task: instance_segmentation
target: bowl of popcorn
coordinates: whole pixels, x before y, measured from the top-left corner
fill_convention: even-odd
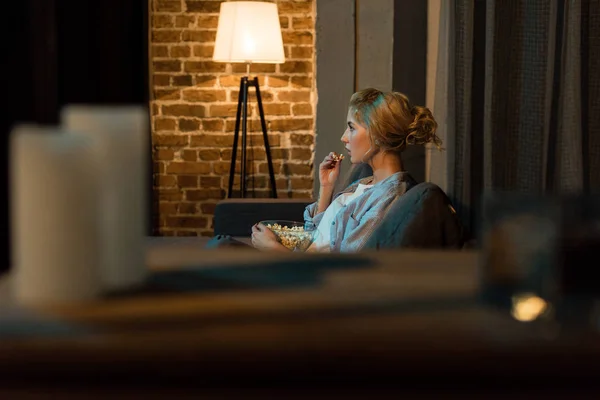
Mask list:
[[[306,251],[315,239],[318,232],[315,225],[303,222],[282,220],[266,220],[260,222],[274,233],[277,238],[277,240],[287,248],[294,251]]]

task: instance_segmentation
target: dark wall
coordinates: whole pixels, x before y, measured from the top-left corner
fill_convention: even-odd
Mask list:
[[[92,1],[70,0],[21,0],[12,3],[10,17],[2,19],[7,31],[2,41],[3,50],[0,77],[2,81],[4,110],[0,115],[0,130],[2,151],[0,161],[0,271],[7,269],[10,264],[9,183],[9,134],[15,123],[26,122],[53,124],[58,122],[60,108],[67,104],[77,103],[98,104],[149,104],[148,75],[148,0],[112,0]],[[148,178],[151,183],[151,165]],[[147,200],[151,202],[151,192]]]
[[[392,88],[407,95],[413,104],[425,105],[426,97],[426,75],[427,67],[426,63],[427,51],[427,1],[403,0],[395,0],[394,7],[394,38],[393,61],[393,73]],[[425,181],[425,151],[423,146],[409,146],[403,154],[403,160],[405,169],[410,172],[417,181]]]

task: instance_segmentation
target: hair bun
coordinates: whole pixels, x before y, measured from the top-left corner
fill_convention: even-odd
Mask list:
[[[410,145],[423,145],[429,143],[434,143],[439,149],[442,143],[441,139],[436,135],[437,127],[438,126],[431,112],[428,108],[420,106],[413,106],[411,109],[411,113],[414,118],[412,123],[410,123],[407,130],[406,143]]]

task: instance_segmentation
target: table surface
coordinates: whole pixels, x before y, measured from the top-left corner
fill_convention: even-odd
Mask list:
[[[86,386],[125,376],[132,382],[174,383],[180,388],[200,382],[211,387],[224,387],[233,382],[257,385],[288,384],[298,388],[298,383],[341,385],[379,382],[379,389],[391,383],[415,384],[415,377],[435,377],[437,383],[458,383],[496,384],[505,388],[542,381],[546,385],[569,379],[600,381],[598,337],[586,335],[560,340],[546,336],[547,332],[534,325],[517,322],[504,311],[487,308],[478,301],[478,253],[474,251],[404,251],[351,254],[276,254],[245,250],[204,250],[200,240],[189,238],[152,238],[148,243],[147,262],[152,272],[144,289],[111,295],[87,304],[22,308],[12,303],[9,275],[0,279],[0,339],[0,383],[85,382]]]

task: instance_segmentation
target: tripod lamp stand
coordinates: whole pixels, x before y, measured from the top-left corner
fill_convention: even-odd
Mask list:
[[[246,197],[246,162],[248,102],[249,87],[255,87],[256,96],[268,166],[272,198],[276,198],[277,194],[273,167],[258,78],[249,79],[249,69],[251,63],[266,63],[275,64],[285,62],[283,44],[277,7],[276,3],[249,1],[221,2],[217,33],[212,61],[231,63],[245,63],[247,67],[247,74],[240,79],[240,86],[237,109],[228,191],[228,197],[232,197],[239,133],[241,126],[241,167],[240,194],[242,198]]]

